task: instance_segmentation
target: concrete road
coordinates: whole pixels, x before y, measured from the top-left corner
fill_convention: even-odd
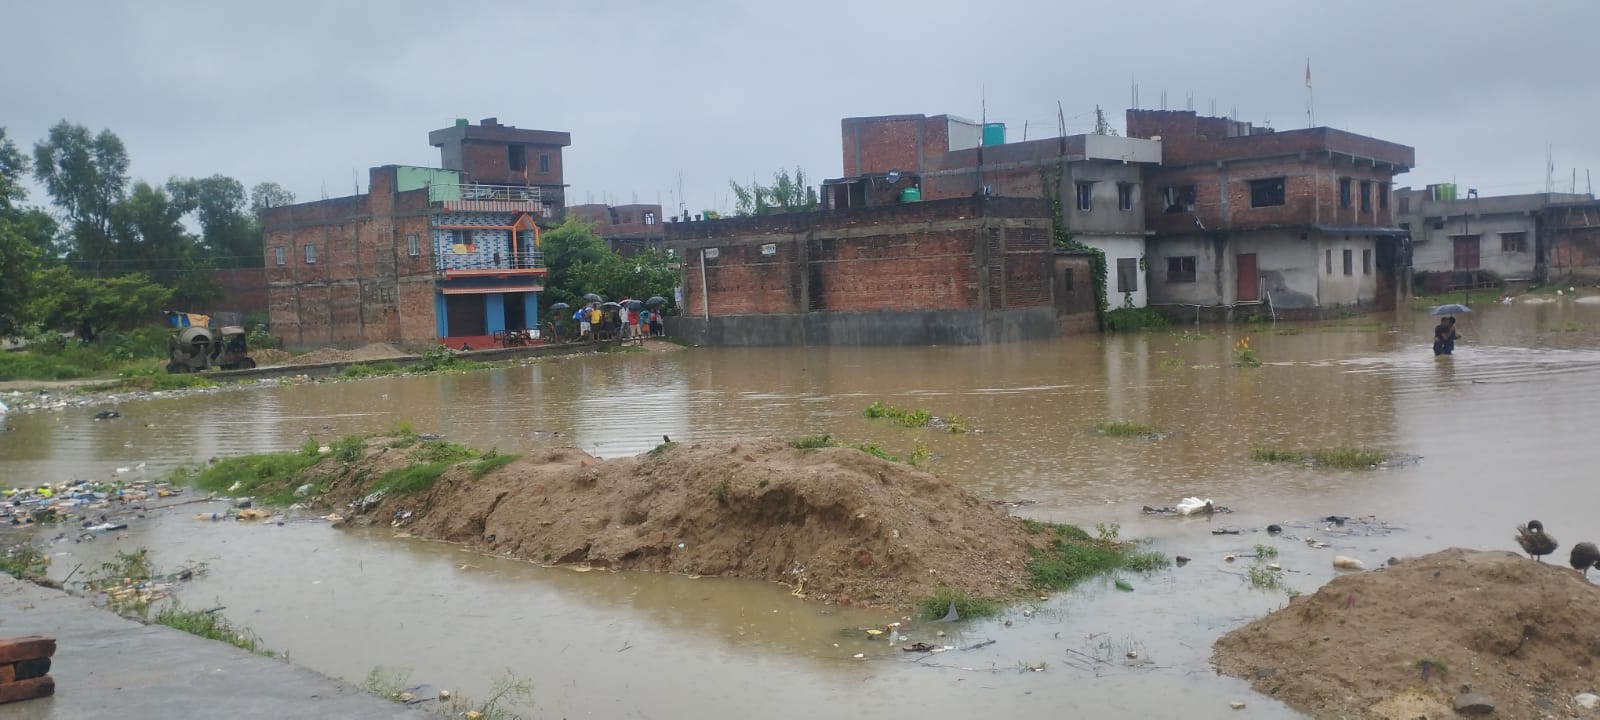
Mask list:
[[[55,697],[0,706],[0,716],[10,720],[89,720],[101,718],[123,720],[218,717],[238,719],[299,717],[356,720],[398,718],[420,720],[425,715],[365,693],[352,686],[277,659],[255,655],[223,643],[194,636],[164,626],[142,625],[97,608],[84,599],[0,575],[0,637],[40,634],[57,638],[58,646],[50,673],[56,683]]]

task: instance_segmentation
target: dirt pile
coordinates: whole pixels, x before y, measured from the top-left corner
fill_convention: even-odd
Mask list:
[[[1494,700],[1496,716],[1523,718],[1582,715],[1571,702],[1575,694],[1593,692],[1600,677],[1600,588],[1563,564],[1539,563],[1511,553],[1452,549],[1403,561],[1385,570],[1338,577],[1309,597],[1296,598],[1286,607],[1218,639],[1213,660],[1220,672],[1249,680],[1253,686],[1314,717],[1383,718],[1403,719],[1455,717],[1452,703],[1465,686]]]
[[[285,351],[273,348],[259,350],[251,350],[250,357],[261,367],[280,365],[285,364],[295,356]]]
[[[374,343],[352,350],[343,350],[332,348],[322,348],[288,359],[287,364],[300,365],[341,362],[371,361],[403,357],[406,353],[386,343]]]
[[[775,440],[673,445],[633,458],[599,460],[573,448],[518,459],[475,476],[475,461],[453,466],[428,488],[408,494],[392,493],[374,501],[370,494],[389,470],[414,466],[417,460],[388,440],[374,439],[358,469],[325,480],[323,502],[343,513],[354,502],[360,521],[389,523],[396,517],[409,518],[409,531],[419,536],[458,542],[489,552],[547,563],[757,578],[785,583],[814,600],[905,607],[946,586],[987,598],[1013,597],[1029,589],[1028,549],[1045,544],[1046,536],[1029,534],[1018,521],[939,477],[850,448],[797,449]]]

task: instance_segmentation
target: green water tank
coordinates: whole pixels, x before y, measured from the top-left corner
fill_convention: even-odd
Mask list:
[[[900,193],[900,202],[916,202],[921,200],[921,195],[919,187],[912,186],[903,189]]]
[[[459,127],[463,127],[470,125],[468,119],[464,118],[455,118],[455,125]]]
[[[1004,123],[988,123],[983,126],[982,139],[982,144],[985,146],[1004,145],[1006,133]]]

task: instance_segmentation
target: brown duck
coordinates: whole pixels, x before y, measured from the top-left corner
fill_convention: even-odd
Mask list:
[[[1544,528],[1541,522],[1537,520],[1530,520],[1527,524],[1517,526],[1516,542],[1533,558],[1542,562],[1541,557],[1552,553],[1558,548],[1558,543],[1555,539],[1544,532]]]
[[[1600,550],[1594,543],[1582,542],[1574,546],[1570,555],[1570,562],[1573,568],[1582,571],[1586,577],[1589,568],[1600,568]]]

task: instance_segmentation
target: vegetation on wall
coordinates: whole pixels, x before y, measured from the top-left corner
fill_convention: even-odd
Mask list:
[[[1096,306],[1097,326],[1102,330],[1107,329],[1107,317],[1109,310],[1109,303],[1107,299],[1107,261],[1104,252],[1074,239],[1067,229],[1064,217],[1064,207],[1061,198],[1061,190],[1065,169],[1064,155],[1058,157],[1053,177],[1046,168],[1041,168],[1040,175],[1045,199],[1050,203],[1052,226],[1052,243],[1055,248],[1085,253],[1091,256],[1090,271]]]
[[[728,181],[736,199],[735,214],[739,216],[753,216],[764,215],[774,212],[809,211],[818,208],[819,199],[815,188],[808,185],[805,171],[797,167],[792,177],[786,169],[780,168],[774,175],[773,183],[769,186],[764,186],[754,180],[747,186],[732,180]]]

